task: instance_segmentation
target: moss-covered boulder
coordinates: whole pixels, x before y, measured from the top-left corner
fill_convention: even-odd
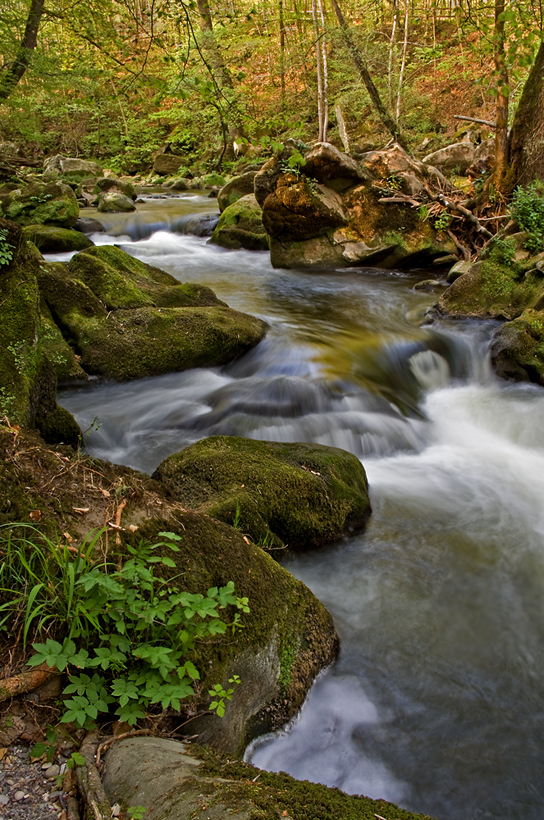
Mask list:
[[[447,233],[436,229],[430,220],[422,220],[410,201],[401,201],[392,194],[400,187],[410,194],[422,191],[427,182],[435,183],[439,172],[411,159],[398,147],[387,152],[373,152],[374,161],[369,164],[379,176],[392,165],[407,170],[395,172],[394,179],[373,178],[364,166],[330,145],[323,143],[315,146],[303,156],[304,164],[290,171],[289,164],[303,163],[299,155],[293,154],[293,148],[287,148],[266,163],[255,177],[254,184],[256,198],[263,210],[263,223],[270,236],[271,260],[274,267],[300,267],[309,268],[367,266],[415,268],[431,264],[437,259],[458,253]]]
[[[35,183],[21,187],[5,186],[0,189],[0,215],[21,225],[50,224],[68,228],[76,222],[79,214],[79,206],[71,187],[62,183],[52,182],[47,184]]]
[[[145,805],[147,819],[152,820],[188,820],[202,815],[219,820],[235,817],[239,820],[278,820],[281,816],[300,820],[413,820],[430,820],[429,816],[412,813],[384,800],[375,800],[362,796],[348,795],[338,789],[306,781],[298,781],[284,773],[266,772],[208,749],[159,737],[121,739],[112,745],[106,756],[103,778],[104,788],[110,801],[125,806]]]
[[[474,264],[469,271],[455,280],[439,299],[438,309],[443,314],[457,318],[472,317],[476,318],[513,319],[517,317],[527,308],[541,309],[544,305],[544,273],[538,269],[511,261],[505,262],[491,256]]]
[[[42,296],[62,336],[79,355],[79,363],[86,373],[122,380],[167,373],[200,366],[215,366],[225,363],[259,342],[266,330],[266,324],[257,318],[232,310],[214,296],[210,289],[193,284],[182,284],[165,272],[134,259],[121,250],[112,246],[90,248],[74,256],[68,265],[53,264],[40,266],[39,283]]]
[[[135,204],[132,199],[119,191],[111,190],[100,195],[98,203],[98,211],[106,213],[129,212],[136,210]]]
[[[536,383],[544,386],[544,311],[527,309],[515,320],[503,324],[493,337],[491,348],[491,354],[492,362],[498,374],[504,378],[519,381],[526,381]]]
[[[75,230],[49,225],[29,225],[24,228],[23,234],[25,238],[34,243],[39,250],[43,253],[52,253],[78,251],[92,247],[94,243],[85,234]]]
[[[242,615],[244,629],[197,644],[190,657],[201,673],[200,694],[183,704],[177,724],[204,711],[204,716],[189,723],[191,733],[227,752],[241,754],[251,738],[260,733],[280,726],[298,711],[317,673],[334,659],[339,643],[330,615],[309,589],[264,552],[231,527],[199,513],[188,511],[159,483],[135,471],[71,453],[68,447],[61,450],[62,460],[35,435],[22,432],[18,438],[0,422],[0,523],[31,520],[31,511],[41,510],[41,530],[55,538],[55,533],[68,533],[75,544],[81,544],[90,530],[102,528],[112,517],[113,503],[118,504],[120,545],[116,546],[110,535],[108,556],[115,562],[128,558],[127,544],[135,546],[143,539],[153,543],[165,540],[158,534],[164,531],[177,533],[179,552],[173,552],[165,545],[156,552],[175,560],[175,567],[159,567],[165,580],[192,592],[205,593],[208,588],[233,582],[237,596],[248,597],[250,612]],[[208,690],[216,683],[228,686],[228,678],[239,674],[241,681],[223,719],[207,712]],[[95,549],[108,548],[107,535]]]
[[[254,180],[256,175],[256,171],[249,171],[239,176],[235,177],[222,187],[218,194],[218,205],[221,213],[229,206],[233,204],[241,198],[254,193]]]
[[[151,306],[162,307],[199,307],[216,305],[226,307],[225,303],[218,299],[210,288],[193,283],[181,283],[174,277],[159,268],[143,263],[115,246],[99,246],[75,255],[70,261],[67,266],[72,276],[89,287],[108,309]]]
[[[255,543],[298,550],[319,546],[337,539],[348,533],[363,528],[370,514],[367,480],[363,466],[355,456],[339,449],[317,444],[264,442],[225,436],[214,436],[196,443],[163,461],[154,473],[154,477],[166,484],[179,500],[188,506],[231,524],[235,521],[238,528],[251,537]]]
[[[51,443],[62,441],[73,444],[79,436],[79,429],[70,415],[56,405],[56,377],[54,369],[48,361],[41,310],[41,298],[37,280],[37,275],[42,259],[37,250],[24,239],[22,231],[16,224],[0,219],[0,352],[0,417],[6,417],[11,423],[27,427],[38,426]]]
[[[267,233],[263,225],[262,212],[253,194],[249,194],[240,198],[224,210],[211,236],[210,242],[230,249],[267,250],[269,246]]]

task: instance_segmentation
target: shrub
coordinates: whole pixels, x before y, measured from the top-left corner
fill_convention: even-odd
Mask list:
[[[0,607],[0,628],[12,632],[21,628],[24,644],[30,636],[47,636],[45,642],[31,643],[35,653],[28,662],[31,667],[45,662],[49,667],[68,672],[69,683],[64,690],[66,710],[61,721],[87,726],[112,708],[120,721],[133,725],[156,708],[180,710],[182,699],[195,695],[194,682],[199,679],[199,671],[186,657],[198,641],[223,635],[229,630],[234,631],[240,626],[240,611],[248,613],[247,599],[236,597],[232,581],[223,587],[208,589],[205,595],[189,593],[176,584],[179,576],[166,580],[155,573],[156,564],[173,570],[177,565],[170,555],[156,555],[156,551],[178,552],[179,535],[165,532],[159,534],[163,540],[153,544],[143,541],[136,547],[126,546],[130,556],[121,567],[92,560],[92,552],[102,532],[92,534],[75,554],[67,547],[40,537],[36,529],[28,525],[6,525],[0,529],[0,590],[7,599]],[[225,700],[231,698],[233,691],[216,684],[210,692],[214,699],[209,707],[222,716]],[[220,611],[229,608],[231,621],[221,618]]]
[[[534,182],[525,188],[517,187],[513,194],[511,213],[521,229],[529,234],[523,246],[532,253],[537,253],[544,250],[544,190],[542,184]]]

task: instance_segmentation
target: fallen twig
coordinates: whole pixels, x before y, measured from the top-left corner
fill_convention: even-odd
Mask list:
[[[496,128],[497,124],[484,119],[461,115],[454,115],[454,118],[460,120],[472,122],[485,125],[492,128]]]
[[[33,691],[39,686],[45,682],[53,675],[59,675],[58,671],[52,669],[44,663],[31,670],[26,671],[14,676],[0,680],[0,702],[7,700],[18,695]]]

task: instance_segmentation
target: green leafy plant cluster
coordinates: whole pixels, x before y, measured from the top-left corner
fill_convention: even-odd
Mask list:
[[[177,567],[174,559],[164,552],[179,552],[179,536],[173,533],[160,533],[162,540],[156,543],[140,542],[137,547],[126,546],[130,556],[121,567],[95,562],[90,557],[100,535],[96,533],[75,555],[66,548],[44,538],[44,546],[37,545],[37,531],[31,527],[32,543],[23,524],[23,535],[15,536],[11,525],[0,529],[0,591],[6,602],[0,606],[0,629],[12,631],[19,622],[24,642],[31,635],[49,634],[45,641],[31,644],[35,652],[29,661],[30,667],[44,663],[68,674],[69,683],[64,690],[66,710],[61,720],[85,727],[113,709],[118,719],[131,725],[155,710],[171,708],[179,711],[182,699],[195,695],[195,681],[199,680],[199,671],[186,656],[199,641],[216,638],[241,627],[240,612],[249,612],[248,601],[235,595],[234,584],[208,589],[206,594],[190,593],[175,583],[179,576],[165,580],[156,571],[157,565],[171,569]],[[210,707],[221,716],[235,688],[226,690],[218,684],[208,693],[214,698]],[[231,619],[221,618],[221,611],[229,609]],[[228,681],[236,686],[238,677]]]
[[[9,265],[13,259],[13,255],[14,249],[12,245],[7,241],[8,233],[8,229],[0,229],[0,266],[5,265]]]
[[[513,193],[511,211],[513,217],[517,222],[521,230],[527,232],[529,235],[524,244],[525,248],[534,254],[544,250],[544,190],[541,183],[533,183],[525,188],[517,187]]]
[[[502,265],[509,265],[513,263],[515,259],[516,248],[513,240],[497,238],[493,237],[487,245],[481,255],[481,259],[488,259]]]

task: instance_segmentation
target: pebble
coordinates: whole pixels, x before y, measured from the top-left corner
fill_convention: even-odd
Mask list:
[[[52,765],[47,763],[47,769],[43,770],[41,762],[31,763],[28,747],[16,745],[9,748],[8,752],[0,762],[0,818],[4,818],[11,820],[57,820],[62,810],[60,802],[62,795],[55,783],[46,779],[46,772]],[[4,810],[5,806],[9,806],[8,811]]]

